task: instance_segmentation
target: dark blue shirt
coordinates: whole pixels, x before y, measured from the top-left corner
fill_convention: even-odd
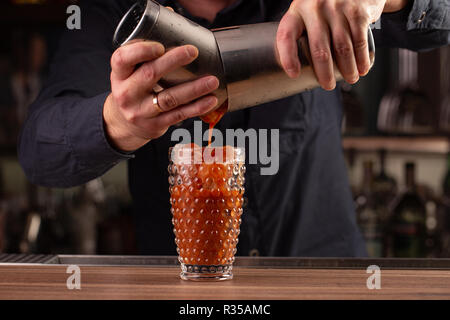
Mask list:
[[[100,176],[121,161],[129,160],[129,183],[133,200],[139,246],[143,254],[176,254],[172,229],[168,188],[168,147],[174,144],[170,139],[172,128],[162,137],[154,140],[132,154],[119,153],[108,143],[103,126],[102,110],[105,99],[110,92],[110,58],[113,51],[112,36],[117,23],[134,1],[130,0],[92,0],[82,3],[82,30],[65,32],[52,65],[49,80],[37,100],[31,107],[20,138],[19,158],[29,180],[36,184],[54,187],[68,187],[78,185]],[[262,255],[287,256],[362,256],[366,254],[364,244],[355,221],[355,213],[342,150],[340,127],[342,112],[339,91],[326,92],[320,88],[247,110],[228,113],[216,127],[222,130],[230,128],[280,129],[280,168],[277,175],[261,177],[259,165],[248,165],[246,176],[246,195],[248,203],[244,210],[238,253],[246,256],[254,248]],[[374,30],[377,46],[405,47],[415,50],[427,49],[449,44],[450,14],[450,1],[416,1],[400,12],[382,15],[381,30]],[[291,2],[286,0],[240,0],[219,13],[213,23],[192,17],[181,7],[172,1],[159,1],[165,5],[172,5],[181,13],[210,28],[279,20]],[[182,127],[192,130],[193,119],[183,122]]]

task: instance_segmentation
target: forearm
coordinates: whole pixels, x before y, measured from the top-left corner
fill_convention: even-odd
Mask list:
[[[105,137],[102,114],[103,104],[107,93],[90,98],[84,98],[69,96],[48,99],[44,101],[37,101],[32,108],[34,108],[23,127],[19,140],[18,154],[20,162],[29,180],[35,184],[52,187],[69,187],[82,184],[100,176],[116,164],[131,157],[116,151],[111,147]]]
[[[52,61],[49,76],[39,98],[30,106],[28,118],[22,129],[18,149],[19,160],[29,180],[36,184],[54,187],[69,187],[82,184],[100,176],[120,161],[133,157],[117,151],[107,142],[103,120],[103,110],[106,97],[111,90],[110,81],[110,62],[112,51],[112,36],[116,25],[127,8],[125,2],[120,1],[89,0],[80,2],[83,26],[81,30],[67,30],[62,36],[57,50]]]

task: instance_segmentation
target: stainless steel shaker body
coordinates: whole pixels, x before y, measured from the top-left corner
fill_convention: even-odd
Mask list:
[[[229,111],[237,110],[290,96],[320,86],[313,68],[307,36],[301,37],[297,42],[299,58],[302,66],[300,76],[295,79],[289,78],[281,66],[276,49],[276,36],[279,23],[274,22],[246,25],[220,29],[214,32],[221,56],[227,84]],[[372,34],[369,28],[369,45],[371,64],[373,66],[375,55],[375,48]],[[334,71],[337,81],[344,79],[334,62]]]
[[[298,52],[300,61],[302,65],[301,75],[296,79],[289,78],[282,68],[278,58],[276,44],[277,22],[272,22],[223,28],[211,31],[158,4],[151,0],[147,0],[134,5],[121,21],[114,36],[114,42],[116,46],[122,45],[134,39],[148,39],[160,42],[167,48],[188,44],[196,46],[199,50],[199,57],[191,64],[164,77],[160,83],[162,87],[168,87],[210,74],[218,77],[221,85],[214,93],[217,97],[220,105],[228,99],[228,111],[233,111],[257,105],[290,96],[319,86],[318,82],[313,69],[307,37],[301,37],[298,42]],[[375,58],[375,46],[371,30],[369,28],[369,52],[372,66]],[[335,63],[334,70],[336,79],[341,81],[342,77]]]

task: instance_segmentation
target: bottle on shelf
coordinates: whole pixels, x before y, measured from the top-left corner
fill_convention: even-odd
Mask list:
[[[383,228],[373,190],[374,183],[373,162],[371,161],[365,161],[364,164],[363,180],[360,191],[356,199],[357,221],[366,243],[367,251],[370,257],[381,257],[383,254]]]
[[[378,174],[374,179],[374,183],[373,187],[377,205],[382,209],[383,213],[381,218],[384,220],[387,219],[388,209],[388,204],[395,198],[397,191],[397,183],[394,178],[387,174],[385,162],[386,162],[386,150],[382,149],[378,151],[380,170]]]
[[[391,215],[389,223],[389,243],[390,255],[397,257],[403,257],[414,258],[425,257],[427,252],[426,247],[427,234],[426,223],[427,213],[425,201],[418,192],[415,177],[415,163],[407,162],[405,165],[405,190],[393,201]]]
[[[377,127],[380,132],[391,134],[411,135],[420,134],[431,134],[435,132],[433,114],[430,110],[430,99],[419,86],[419,57],[418,53],[403,49],[398,49],[398,65],[397,72],[393,74],[392,84],[395,89],[386,93],[381,100],[378,113]]]
[[[428,198],[426,204],[426,243],[425,241],[426,249],[426,258],[439,258],[442,254],[442,243],[441,234],[442,236],[441,224],[438,219],[438,205],[437,207],[438,200],[436,199]]]

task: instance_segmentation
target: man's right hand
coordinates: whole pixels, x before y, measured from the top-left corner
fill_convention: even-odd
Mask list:
[[[153,89],[163,76],[195,60],[198,55],[198,50],[194,46],[188,45],[174,48],[166,52],[163,46],[159,43],[147,41],[137,41],[118,48],[111,57],[111,93],[106,99],[103,110],[103,115],[106,133],[110,142],[118,149],[122,151],[133,151],[141,147],[151,140],[162,136],[170,126],[189,118],[203,115],[213,110],[217,104],[217,98],[211,93],[219,87],[219,80],[213,76],[206,76],[196,80],[175,86],[158,93],[159,108],[152,102],[155,95]]]

